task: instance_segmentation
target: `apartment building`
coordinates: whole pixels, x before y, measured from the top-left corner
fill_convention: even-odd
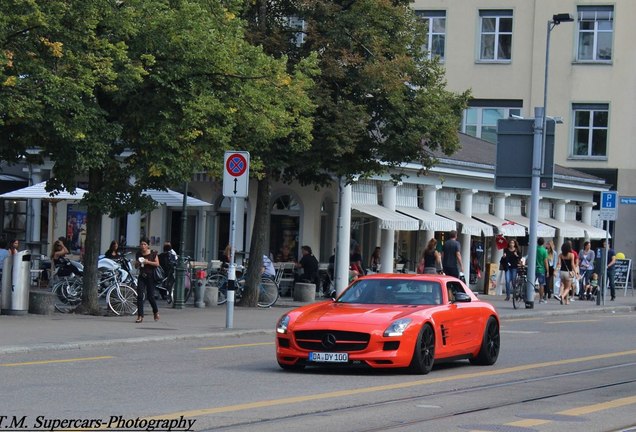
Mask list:
[[[632,227],[636,214],[636,164],[635,151],[636,123],[633,119],[636,111],[636,52],[633,42],[636,38],[636,0],[561,0],[557,2],[548,0],[415,0],[411,6],[429,26],[428,49],[431,55],[438,56],[445,67],[449,87],[454,90],[472,89],[473,99],[463,117],[462,132],[496,143],[496,120],[514,115],[534,118],[534,108],[543,106],[548,24],[555,14],[571,14],[573,22],[562,22],[551,29],[548,68],[547,115],[563,119],[561,124],[557,124],[555,142],[555,163],[589,173],[606,180],[619,195],[618,220],[609,228],[614,236],[614,247],[630,257],[636,256],[636,230]]]

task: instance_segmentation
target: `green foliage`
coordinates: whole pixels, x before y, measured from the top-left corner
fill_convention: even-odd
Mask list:
[[[355,1],[310,0],[301,2],[278,2],[256,1],[244,12],[251,24],[250,34],[254,43],[261,43],[270,54],[285,53],[293,62],[317,52],[320,70],[312,96],[317,107],[312,134],[313,140],[311,148],[291,157],[283,156],[285,164],[283,177],[288,181],[299,180],[305,184],[330,182],[333,174],[349,177],[355,174],[367,175],[385,172],[405,162],[418,162],[427,167],[434,163],[429,150],[438,149],[450,155],[458,148],[457,130],[469,93],[455,94],[447,90],[443,67],[435,60],[429,60],[423,49],[426,30],[414,14],[408,1],[365,0]],[[298,30],[288,24],[286,16],[302,17],[306,21],[305,42],[299,46],[291,43],[291,36]]]
[[[288,72],[286,59],[275,59],[244,40],[244,25],[232,4],[202,0],[163,1],[147,0],[88,0],[81,2],[54,0],[43,2],[12,0],[0,4],[0,112],[0,157],[13,163],[25,155],[27,148],[40,148],[39,161],[48,159],[54,162],[55,183],[71,189],[77,180],[92,171],[103,174],[103,179],[89,188],[88,202],[105,213],[118,214],[149,208],[150,202],[140,195],[145,188],[165,188],[188,179],[197,171],[220,172],[223,151],[251,144],[266,152],[270,142],[288,137],[299,146],[307,145],[310,137],[312,104],[307,94],[311,86],[315,60],[310,56]]]

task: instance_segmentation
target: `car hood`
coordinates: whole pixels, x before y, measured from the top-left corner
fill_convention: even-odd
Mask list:
[[[380,323],[389,323],[397,319],[409,316],[417,312],[420,313],[429,309],[433,308],[433,306],[389,305],[374,305],[331,303],[324,303],[308,309],[298,316],[295,322],[296,325],[327,325],[332,326],[338,324],[376,325]]]

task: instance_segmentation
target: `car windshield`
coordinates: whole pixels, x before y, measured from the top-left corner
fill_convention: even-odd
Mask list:
[[[441,288],[439,282],[408,279],[360,279],[350,286],[336,302],[341,303],[378,304],[406,305],[436,305],[442,303]]]

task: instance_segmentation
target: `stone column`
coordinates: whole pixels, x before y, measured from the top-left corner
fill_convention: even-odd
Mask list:
[[[443,187],[440,185],[432,185],[430,186],[425,186],[423,189],[424,193],[423,198],[423,209],[434,214],[435,214],[436,210],[436,195],[438,190]],[[425,242],[425,245],[429,243],[427,242],[434,237],[435,232],[431,230],[426,230],[424,238]]]
[[[383,229],[381,233],[381,254],[380,258],[381,266],[382,273],[392,273],[394,270],[394,254],[395,232],[394,230],[385,230]],[[397,198],[397,187],[392,182],[383,183],[383,206],[391,211],[395,211]]]
[[[461,234],[461,254],[463,267],[462,270],[468,283],[470,272],[470,261],[471,239],[471,234]],[[470,218],[472,215],[472,203],[473,195],[478,191],[474,189],[469,189],[461,191],[460,208],[460,212],[464,215]]]

